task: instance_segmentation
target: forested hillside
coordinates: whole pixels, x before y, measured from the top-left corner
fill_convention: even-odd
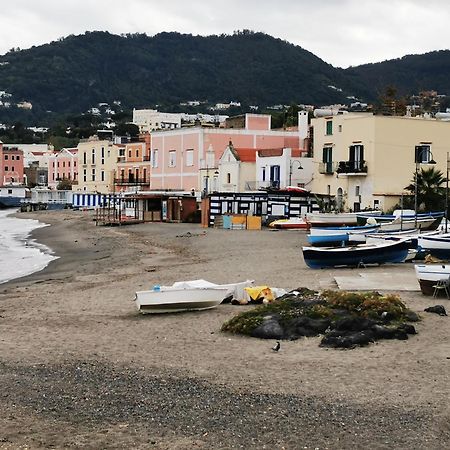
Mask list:
[[[319,105],[350,101],[354,96],[365,102],[373,102],[387,85],[394,85],[400,94],[411,94],[423,90],[436,90],[445,94],[450,93],[450,51],[441,51],[347,69],[337,69],[300,47],[262,33],[242,31],[229,35],[203,37],[174,33],[162,33],[152,37],[142,34],[119,36],[104,32],[91,32],[78,36],[70,36],[55,42],[25,50],[13,50],[0,57],[0,113],[0,121],[19,119],[25,112],[14,106],[23,101],[30,102],[33,108],[25,113],[37,121],[44,117],[81,113],[98,104],[120,101],[123,109],[146,107],[171,108],[189,100],[202,100],[210,103],[236,101],[245,106],[301,103]]]

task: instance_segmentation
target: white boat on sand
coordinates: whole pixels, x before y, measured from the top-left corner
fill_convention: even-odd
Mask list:
[[[421,290],[424,295],[433,295],[434,291],[434,287],[438,281],[448,279],[450,276],[450,264],[419,264],[415,266],[415,271]]]
[[[175,283],[171,286],[156,286],[150,290],[136,292],[134,300],[139,311],[144,314],[155,313],[162,313],[203,310],[216,307],[225,299],[232,296],[233,298],[240,299],[244,297],[244,288],[249,287],[253,285],[253,280],[248,280],[243,282],[226,284],[221,285],[213,283],[200,279],[201,280],[184,281]]]

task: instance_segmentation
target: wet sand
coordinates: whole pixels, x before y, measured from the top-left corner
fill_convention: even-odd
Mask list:
[[[305,267],[300,248],[307,241],[303,231],[238,231],[203,229],[198,225],[153,223],[110,228],[96,227],[89,212],[45,211],[25,215],[53,225],[33,232],[33,237],[52,248],[59,257],[41,272],[0,285],[0,377],[1,383],[0,448],[157,448],[178,449],[201,448],[447,448],[450,444],[450,318],[422,312],[427,305],[444,304],[450,311],[450,302],[425,297],[419,292],[398,292],[404,302],[424,319],[416,327],[419,334],[406,341],[382,341],[365,348],[344,351],[319,348],[319,337],[282,343],[280,352],[271,351],[274,342],[228,335],[220,332],[222,323],[247,307],[224,305],[212,310],[194,313],[139,316],[132,301],[135,291],[181,280],[203,278],[213,282],[224,283],[252,279],[261,284],[290,289],[302,286],[314,289],[335,288],[333,276],[355,274],[355,269],[312,270]],[[412,264],[365,268],[373,273],[390,271],[393,277],[414,269]]]

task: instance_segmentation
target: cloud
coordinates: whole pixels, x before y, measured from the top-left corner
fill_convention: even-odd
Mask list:
[[[86,31],[103,30],[118,34],[139,32],[151,35],[164,31],[173,31],[203,35],[229,33],[239,29],[248,29],[265,32],[305,48],[332,65],[343,67],[394,58],[414,53],[422,53],[443,48],[446,42],[442,37],[448,35],[447,25],[450,21],[450,4],[445,0],[363,0],[323,0],[319,1],[303,0],[208,0],[173,0],[166,2],[151,0],[39,0],[16,0],[2,10],[2,25],[0,29],[0,55],[14,47],[27,48],[33,45],[40,45],[70,34],[81,34]]]

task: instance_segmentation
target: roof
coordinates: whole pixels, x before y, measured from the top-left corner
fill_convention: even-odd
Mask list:
[[[256,162],[256,157],[257,149],[251,148],[234,148],[234,150],[238,158],[241,162]]]

